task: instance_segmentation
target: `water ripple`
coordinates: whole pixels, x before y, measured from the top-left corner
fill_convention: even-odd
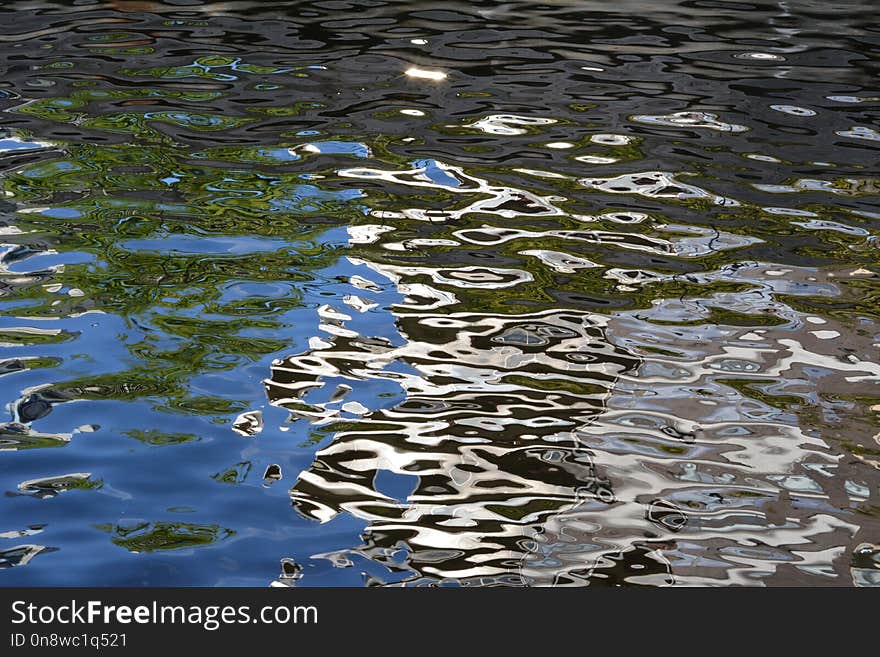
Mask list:
[[[662,9],[628,0],[598,10],[567,1],[539,7],[519,2],[495,7],[256,3],[63,3],[43,0],[0,10],[14,29],[0,37],[4,65],[0,88],[0,369],[6,417],[0,420],[2,585],[454,585],[463,586],[878,585],[880,441],[876,143],[879,137],[872,5],[670,3]]]

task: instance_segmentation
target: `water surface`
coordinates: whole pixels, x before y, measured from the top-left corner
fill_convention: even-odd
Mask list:
[[[452,585],[757,585],[863,586],[880,584],[880,257],[880,96],[876,10],[872,2],[391,2],[40,2],[4,5],[0,38],[0,393],[5,411],[0,433],[0,585]]]

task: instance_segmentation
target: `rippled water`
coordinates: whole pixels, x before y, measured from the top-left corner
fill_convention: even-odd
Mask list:
[[[1,7],[0,391],[7,411],[0,433],[0,585],[73,585],[871,585],[880,584],[880,257],[880,64],[880,39],[874,2],[605,2],[491,3],[420,2],[186,3],[18,1]]]

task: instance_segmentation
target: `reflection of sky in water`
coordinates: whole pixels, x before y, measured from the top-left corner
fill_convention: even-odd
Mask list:
[[[18,453],[23,472],[68,471],[85,464],[97,465],[105,482],[83,510],[79,521],[96,525],[115,515],[122,501],[128,517],[156,518],[156,509],[171,509],[182,504],[179,482],[186,482],[188,500],[206,496],[212,500],[211,510],[185,513],[186,522],[235,525],[236,533],[228,538],[238,555],[265,549],[266,543],[277,543],[282,553],[290,542],[306,541],[320,552],[342,547],[335,533],[326,536],[304,521],[292,522],[288,504],[270,503],[262,498],[283,499],[288,494],[282,485],[271,489],[218,485],[211,477],[193,476],[193,468],[223,471],[239,462],[250,461],[255,474],[271,462],[280,463],[285,473],[295,473],[310,465],[313,449],[308,442],[314,438],[308,425],[298,424],[283,432],[285,413],[268,405],[260,382],[266,376],[272,359],[284,354],[269,354],[229,373],[194,374],[187,383],[192,394],[239,401],[245,392],[248,406],[262,409],[268,420],[258,443],[244,445],[229,435],[228,427],[197,415],[155,413],[152,398],[126,402],[93,400],[54,406],[53,412],[39,421],[40,432],[73,438],[64,450],[26,450]],[[76,358],[66,344],[41,346],[40,355],[64,363],[52,372],[57,379],[99,378],[102,374],[125,371],[131,361],[130,345],[140,342],[149,330],[149,315],[136,322],[145,328],[138,331],[118,317],[101,313],[88,313],[77,318],[42,323],[46,328],[76,336]],[[342,299],[350,293],[349,285],[333,282],[372,273],[366,266],[352,266],[345,257],[300,283],[228,283],[222,300],[256,297],[269,298],[289,295],[294,289],[302,295],[300,305],[277,318],[284,331],[267,332],[284,343],[284,352],[309,349],[309,338],[319,332],[315,307],[328,303],[343,305]],[[126,244],[127,248],[205,253],[216,252],[246,253],[265,248],[265,242],[250,238],[200,241],[195,251],[192,238],[170,236],[165,240]],[[357,401],[370,409],[393,404],[401,399],[400,387],[392,381],[375,381],[356,390],[347,401]],[[109,546],[79,560],[79,569],[56,572],[45,582],[55,585],[78,580],[84,572],[106,568],[106,560],[116,556]],[[121,436],[142,430],[144,415],[151,417],[150,430],[181,438],[179,446],[161,447],[129,439],[108,442],[93,439],[103,434]],[[367,335],[384,336],[399,344],[401,340],[387,312],[358,313],[357,327]],[[10,526],[28,525],[32,513],[25,507],[13,506],[3,517]],[[326,248],[342,247],[348,238],[344,228],[327,230],[319,239]],[[174,581],[173,569],[162,576],[163,553],[143,554],[146,569],[155,562],[154,577]],[[16,375],[21,389],[38,388],[45,373],[38,369]],[[375,301],[386,306],[400,300],[400,294],[388,286],[371,294]],[[64,523],[64,510],[47,507],[41,511],[41,520],[50,526]],[[265,578],[229,574],[228,584],[264,585]],[[357,533],[364,524],[355,520],[338,523],[338,531]],[[4,358],[27,356],[28,347],[15,348],[4,346]],[[131,573],[121,570],[104,581],[128,581]],[[13,318],[3,316],[0,322],[0,333],[16,324]],[[357,584],[340,574],[327,573],[339,584]],[[138,473],[129,472],[129,458],[138,458]],[[173,521],[177,514],[167,511],[159,516]],[[95,433],[90,424],[96,417],[102,422]],[[254,529],[241,526],[244,518]],[[283,241],[272,246],[283,250]],[[273,525],[280,529],[266,532]]]
[[[31,150],[51,147],[51,144],[45,142],[24,140],[17,137],[8,137],[4,138],[0,138],[0,153],[21,150]]]

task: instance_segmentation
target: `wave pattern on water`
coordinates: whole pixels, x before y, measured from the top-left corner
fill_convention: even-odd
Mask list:
[[[880,301],[877,48],[871,3],[614,3],[499,4],[314,2],[169,4],[104,1],[82,6],[44,0],[2,11],[0,102],[0,391],[9,415],[0,426],[0,584],[387,585],[880,585]]]

